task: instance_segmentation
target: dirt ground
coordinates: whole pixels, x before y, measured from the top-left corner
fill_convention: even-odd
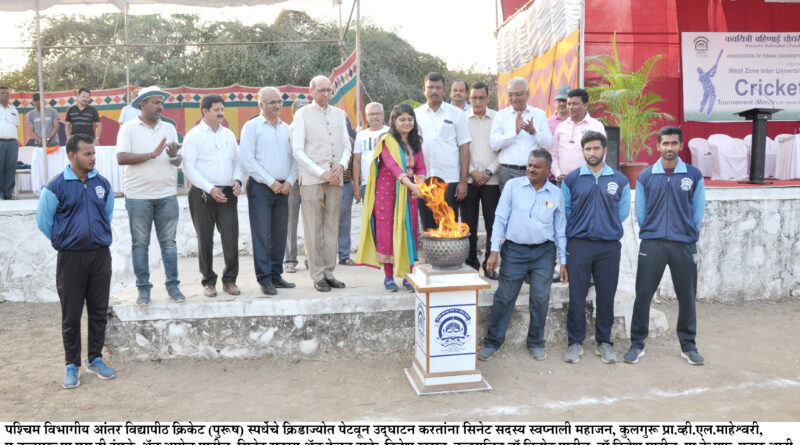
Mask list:
[[[561,360],[567,345],[548,345],[549,357],[545,362],[535,362],[524,348],[503,349],[494,359],[479,366],[494,390],[486,392],[417,397],[402,372],[411,363],[411,352],[354,359],[325,358],[294,360],[179,360],[143,362],[115,361],[118,378],[106,382],[86,373],[81,376],[81,386],[73,390],[62,389],[63,357],[59,325],[60,313],[57,304],[0,303],[0,421],[16,420],[219,421],[307,420],[392,421],[490,420],[499,421],[595,420],[732,421],[800,420],[800,340],[800,300],[786,300],[775,303],[753,303],[735,306],[709,303],[698,304],[699,348],[708,363],[704,366],[691,366],[679,356],[679,346],[674,334],[648,343],[645,357],[637,364],[602,365],[590,346],[579,365],[568,365]],[[677,308],[674,303],[658,305],[674,326]],[[620,355],[629,344],[623,342],[615,346]]]

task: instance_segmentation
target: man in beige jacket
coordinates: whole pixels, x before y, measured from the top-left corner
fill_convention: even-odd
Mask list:
[[[333,92],[329,79],[324,76],[316,76],[311,80],[310,87],[313,103],[297,111],[294,117],[292,140],[293,155],[297,164],[302,202],[303,230],[310,274],[316,290],[328,293],[332,288],[344,288],[345,284],[334,277],[333,272],[337,259],[337,247],[339,216],[342,196],[343,173],[348,164],[352,149],[346,125],[345,111],[328,105]]]
[[[492,124],[496,111],[488,108],[489,96],[489,88],[484,82],[475,82],[470,89],[470,102],[473,106],[465,112],[472,140],[470,147],[470,163],[467,198],[462,203],[461,212],[462,220],[470,226],[470,248],[466,264],[476,269],[483,268],[486,278],[497,279],[497,273],[488,274],[485,267],[491,248],[492,226],[494,222],[494,214],[500,197],[499,178],[497,174],[499,167],[498,152],[492,150],[489,141]],[[486,245],[484,259],[480,261],[477,255],[477,249],[479,213],[479,207],[482,207],[486,237]]]

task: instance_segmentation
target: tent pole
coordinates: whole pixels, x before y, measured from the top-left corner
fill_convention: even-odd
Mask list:
[[[360,35],[361,28],[360,15],[360,0],[355,0],[356,4],[356,36],[355,40],[356,56],[356,117],[357,121],[355,125],[358,130],[360,130],[362,121],[361,114],[361,101],[362,103],[360,84],[361,86],[361,58]]]
[[[129,38],[128,29],[128,13],[129,5],[126,1],[123,13],[124,13],[124,36],[125,40],[126,72],[126,104],[130,104],[131,100],[130,75],[130,70],[129,63],[130,59],[128,42],[129,43],[128,36]]]
[[[585,84],[585,73],[584,69],[585,51],[585,32],[586,10],[586,3],[584,0],[581,4],[581,16],[579,28],[579,51],[578,55],[579,71],[578,87],[583,88]]]
[[[42,141],[42,149],[43,163],[44,179],[43,183],[46,185],[49,181],[49,174],[47,158],[47,135],[45,132],[45,122],[46,124],[45,112],[46,100],[44,96],[43,79],[43,70],[41,41],[39,0],[35,0],[36,14],[36,31],[38,76],[40,105],[40,118]]]

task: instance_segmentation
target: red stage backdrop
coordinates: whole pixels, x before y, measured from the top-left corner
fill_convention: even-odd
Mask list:
[[[684,142],[696,136],[706,138],[712,134],[721,133],[740,138],[750,133],[752,127],[750,122],[727,123],[685,122],[682,113],[682,95],[680,37],[680,32],[798,32],[800,20],[800,6],[796,3],[755,0],[738,1],[720,0],[585,0],[585,55],[611,54],[610,42],[615,31],[620,57],[628,68],[638,68],[647,58],[657,54],[665,54],[660,64],[665,77],[653,85],[652,90],[665,98],[660,109],[675,116],[679,121],[659,123],[679,125],[684,133]],[[781,133],[796,133],[800,125],[798,121],[769,122],[768,135],[773,138]],[[508,17],[526,2],[519,0],[502,0],[504,18]],[[657,153],[648,156],[646,152],[640,155],[638,160],[651,163],[659,157]],[[687,148],[681,154],[683,159],[692,159]],[[594,78],[587,76],[586,83],[591,82]],[[653,139],[650,146],[656,146]]]

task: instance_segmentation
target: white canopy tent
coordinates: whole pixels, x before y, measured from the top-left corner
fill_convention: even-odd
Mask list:
[[[232,6],[247,6],[268,5],[280,3],[286,0],[168,0],[162,1],[154,0],[13,0],[0,0],[0,10],[8,12],[36,11],[36,39],[39,93],[41,98],[40,105],[40,115],[44,116],[45,107],[43,77],[42,54],[40,31],[40,11],[58,5],[89,6],[103,4],[111,4],[124,13],[124,28],[126,60],[126,87],[129,99],[130,95],[129,44],[128,39],[128,14],[130,5],[175,5],[217,8]],[[353,8],[356,12],[356,29],[355,40],[356,62],[356,103],[361,104],[360,25],[360,0],[353,0],[352,16]],[[360,108],[356,106],[356,121],[361,123]],[[41,133],[45,135],[45,119],[41,119]],[[47,156],[44,155],[44,171],[47,172]],[[345,33],[340,31],[340,46],[343,41]],[[334,3],[341,5],[341,0],[335,0]]]

